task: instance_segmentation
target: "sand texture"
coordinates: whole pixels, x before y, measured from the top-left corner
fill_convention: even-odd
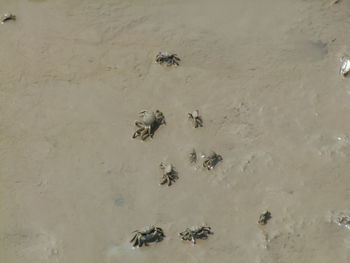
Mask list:
[[[350,194],[350,79],[339,76],[340,58],[350,54],[350,1],[345,0],[116,0],[0,0],[0,13],[13,12],[18,18],[0,26],[0,263],[210,263],[214,262],[289,263],[350,263],[350,230],[335,223],[334,219],[338,213],[350,214],[349,198]],[[132,139],[138,112],[142,109],[163,111],[167,123],[156,131],[153,138],[148,140]],[[131,231],[155,224],[164,230],[166,237],[162,242],[133,250],[130,243]],[[194,245],[180,240],[178,234],[187,227],[203,224],[211,225],[214,234]],[[213,150],[222,155],[223,160],[211,171],[202,168],[202,157],[197,164],[190,164],[187,157],[193,147],[199,155]],[[170,187],[158,185],[161,179],[160,162],[171,162],[178,172],[179,179]],[[182,59],[179,67],[165,67],[154,63],[158,51],[174,52]],[[205,127],[194,129],[186,115],[198,108]],[[268,209],[273,217],[263,226],[258,224],[259,214]]]

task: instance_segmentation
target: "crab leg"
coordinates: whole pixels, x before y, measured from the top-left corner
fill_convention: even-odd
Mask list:
[[[163,175],[162,181],[160,183],[161,185],[165,185],[163,184],[167,183],[168,179],[164,176]]]
[[[201,118],[199,117],[198,117],[195,122],[195,126],[196,128],[199,127],[203,127],[203,122]]]
[[[131,244],[136,238],[137,234],[134,235],[134,236],[130,241]]]
[[[192,236],[191,240],[193,244],[196,244],[196,240],[194,236]]]
[[[147,127],[147,131],[149,136],[152,137],[153,137],[152,128],[151,124],[150,126]]]
[[[148,129],[146,127],[145,129],[141,135],[141,139],[144,140],[146,139],[151,135]]]
[[[142,132],[144,128],[142,128],[138,129],[133,135],[132,138],[137,138],[137,137],[142,135]]]
[[[133,247],[138,247],[139,245],[139,240],[140,239],[136,238],[134,244],[133,242]]]
[[[144,126],[145,125],[141,122],[136,120],[135,123],[136,126],[140,128],[143,128]]]

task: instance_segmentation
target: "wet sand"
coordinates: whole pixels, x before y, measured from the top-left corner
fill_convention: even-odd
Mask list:
[[[216,0],[179,0],[102,0],[98,1],[58,0],[1,0],[0,13],[9,11],[17,14],[17,20],[0,25],[0,186],[0,262],[8,263],[75,262],[93,263],[102,262],[215,262],[298,263],[350,262],[350,231],[332,222],[332,217],[340,212],[350,213],[349,203],[350,109],[350,79],[344,79],[339,75],[340,57],[350,53],[350,2],[321,0]],[[138,112],[143,109],[162,110],[168,124],[159,128],[152,140],[142,141],[131,138]],[[166,237],[163,241],[145,248],[132,249],[130,241],[132,231],[153,224],[163,227]],[[178,234],[187,227],[204,223],[211,225],[214,235],[196,245],[179,240]],[[223,161],[211,171],[204,170],[200,164],[190,165],[186,157],[193,147],[201,154],[214,150],[223,156]],[[179,180],[170,187],[158,185],[162,175],[158,164],[163,161],[171,162],[179,173]],[[176,52],[182,60],[179,68],[166,68],[154,63],[155,55],[160,51]],[[199,109],[204,121],[204,128],[194,129],[187,119],[187,113]],[[266,209],[272,212],[272,218],[264,227],[257,224],[260,213]]]

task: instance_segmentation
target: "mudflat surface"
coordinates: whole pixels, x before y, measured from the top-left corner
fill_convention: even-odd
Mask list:
[[[17,20],[0,25],[0,254],[0,261],[5,263],[49,263],[176,262],[345,263],[350,261],[350,231],[335,224],[332,219],[339,212],[349,213],[350,163],[350,80],[339,76],[340,58],[350,52],[350,2],[322,0],[179,0],[83,0],[1,0],[0,13],[9,11],[17,14]],[[159,127],[152,140],[143,141],[131,139],[137,114],[141,109],[162,110],[168,125]],[[167,237],[163,241],[145,248],[132,249],[130,242],[131,232],[153,224],[162,227]],[[179,240],[178,234],[187,227],[205,223],[212,227],[214,235],[196,245]],[[211,171],[203,170],[200,163],[190,165],[186,157],[193,147],[201,154],[213,150],[222,155],[223,161]],[[161,161],[171,162],[179,173],[179,180],[170,187],[158,185],[162,174],[158,166]],[[160,51],[176,52],[182,60],[179,68],[166,68],[154,63],[155,55]],[[198,108],[204,120],[204,128],[193,129],[186,114]],[[264,227],[257,224],[260,212],[270,210],[273,218]]]

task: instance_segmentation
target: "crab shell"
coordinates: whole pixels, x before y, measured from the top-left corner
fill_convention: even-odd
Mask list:
[[[161,57],[164,58],[169,57],[173,55],[174,55],[176,54],[172,54],[168,52],[159,52],[157,56],[157,57]]]
[[[199,112],[200,111],[196,110],[194,111],[193,111],[191,115],[192,115],[193,118],[198,118],[199,116]]]
[[[189,229],[190,231],[195,232],[199,231],[201,228],[202,227],[196,226],[191,226]]]
[[[156,230],[154,226],[147,226],[142,232],[142,234],[149,234]]]
[[[213,159],[213,158],[217,158],[217,155],[214,151],[210,151],[209,156],[208,154],[208,158]]]
[[[153,112],[145,111],[143,114],[143,121],[145,125],[149,125],[153,124],[156,120],[156,116]]]
[[[165,174],[168,174],[172,172],[173,168],[174,167],[170,164],[162,164],[162,169],[163,169]]]

